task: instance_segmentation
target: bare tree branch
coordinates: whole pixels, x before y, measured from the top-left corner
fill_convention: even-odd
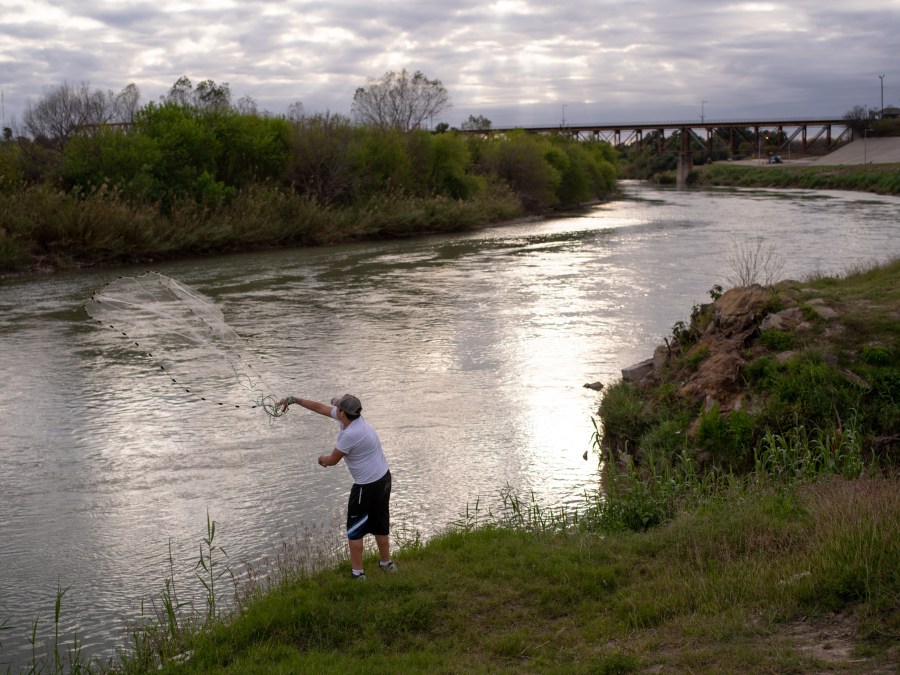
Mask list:
[[[754,284],[769,285],[778,281],[783,268],[783,262],[774,245],[770,243],[766,244],[764,236],[758,236],[734,244],[732,254],[727,259],[732,271],[731,276],[727,277],[727,282],[734,287],[746,287]]]
[[[358,88],[355,93],[352,108],[353,117],[360,123],[383,128],[391,128],[403,131],[424,127],[426,122],[451,107],[450,97],[440,80],[427,78],[421,71],[416,71],[411,77],[405,69],[398,73],[391,70],[378,80],[371,80],[368,86]]]
[[[28,105],[23,116],[23,123],[26,130],[36,141],[42,141],[59,150],[63,148],[70,137],[81,128],[94,127],[108,123],[115,116],[115,96],[111,91],[91,90],[86,82],[76,87],[65,82],[57,87],[47,89],[42,97],[37,103]]]

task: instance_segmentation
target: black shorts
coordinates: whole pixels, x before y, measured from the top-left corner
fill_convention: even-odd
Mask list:
[[[382,478],[377,481],[366,484],[354,484],[349,497],[347,519],[347,534],[349,540],[361,539],[365,534],[384,535],[389,535],[389,506],[391,490],[391,475],[389,470]]]

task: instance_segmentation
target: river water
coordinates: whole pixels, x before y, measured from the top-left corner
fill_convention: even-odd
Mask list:
[[[831,271],[900,254],[900,199],[855,193],[752,190],[671,190],[626,183],[621,198],[578,213],[445,236],[161,263],[151,268],[195,288],[213,300],[284,394],[323,400],[349,391],[358,395],[383,442],[394,474],[393,521],[428,538],[475,507],[494,506],[507,486],[547,507],[577,508],[585,492],[597,489],[598,456],[591,452],[592,420],[600,395],[583,384],[618,379],[621,368],[647,357],[712,286],[732,276],[735,245],[759,237],[778,247],[784,278]],[[0,663],[21,667],[32,653],[28,640],[35,621],[40,642],[49,639],[57,588],[65,588],[59,629],[68,644],[75,633],[87,653],[100,654],[121,643],[124,621],[138,615],[142,600],[158,597],[170,573],[184,586],[200,586],[192,571],[209,516],[218,522],[216,538],[234,564],[271,554],[301,526],[337,529],[351,481],[343,466],[321,470],[315,458],[333,447],[335,423],[297,408],[274,421],[257,408],[219,406],[184,392],[118,335],[90,320],[82,307],[93,291],[119,275],[138,276],[147,267],[85,271],[0,283],[0,627]]]

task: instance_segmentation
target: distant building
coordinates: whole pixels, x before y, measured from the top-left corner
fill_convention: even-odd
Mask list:
[[[881,115],[882,119],[896,119],[900,118],[900,108],[893,106],[884,107]]]

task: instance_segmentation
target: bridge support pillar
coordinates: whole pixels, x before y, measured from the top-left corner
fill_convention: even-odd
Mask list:
[[[679,152],[676,174],[676,187],[684,187],[687,183],[688,174],[693,170],[692,157],[692,152]]]
[[[690,131],[687,127],[680,130],[681,141],[676,172],[676,187],[684,187],[687,183],[688,174],[693,170],[691,147],[690,142]]]

